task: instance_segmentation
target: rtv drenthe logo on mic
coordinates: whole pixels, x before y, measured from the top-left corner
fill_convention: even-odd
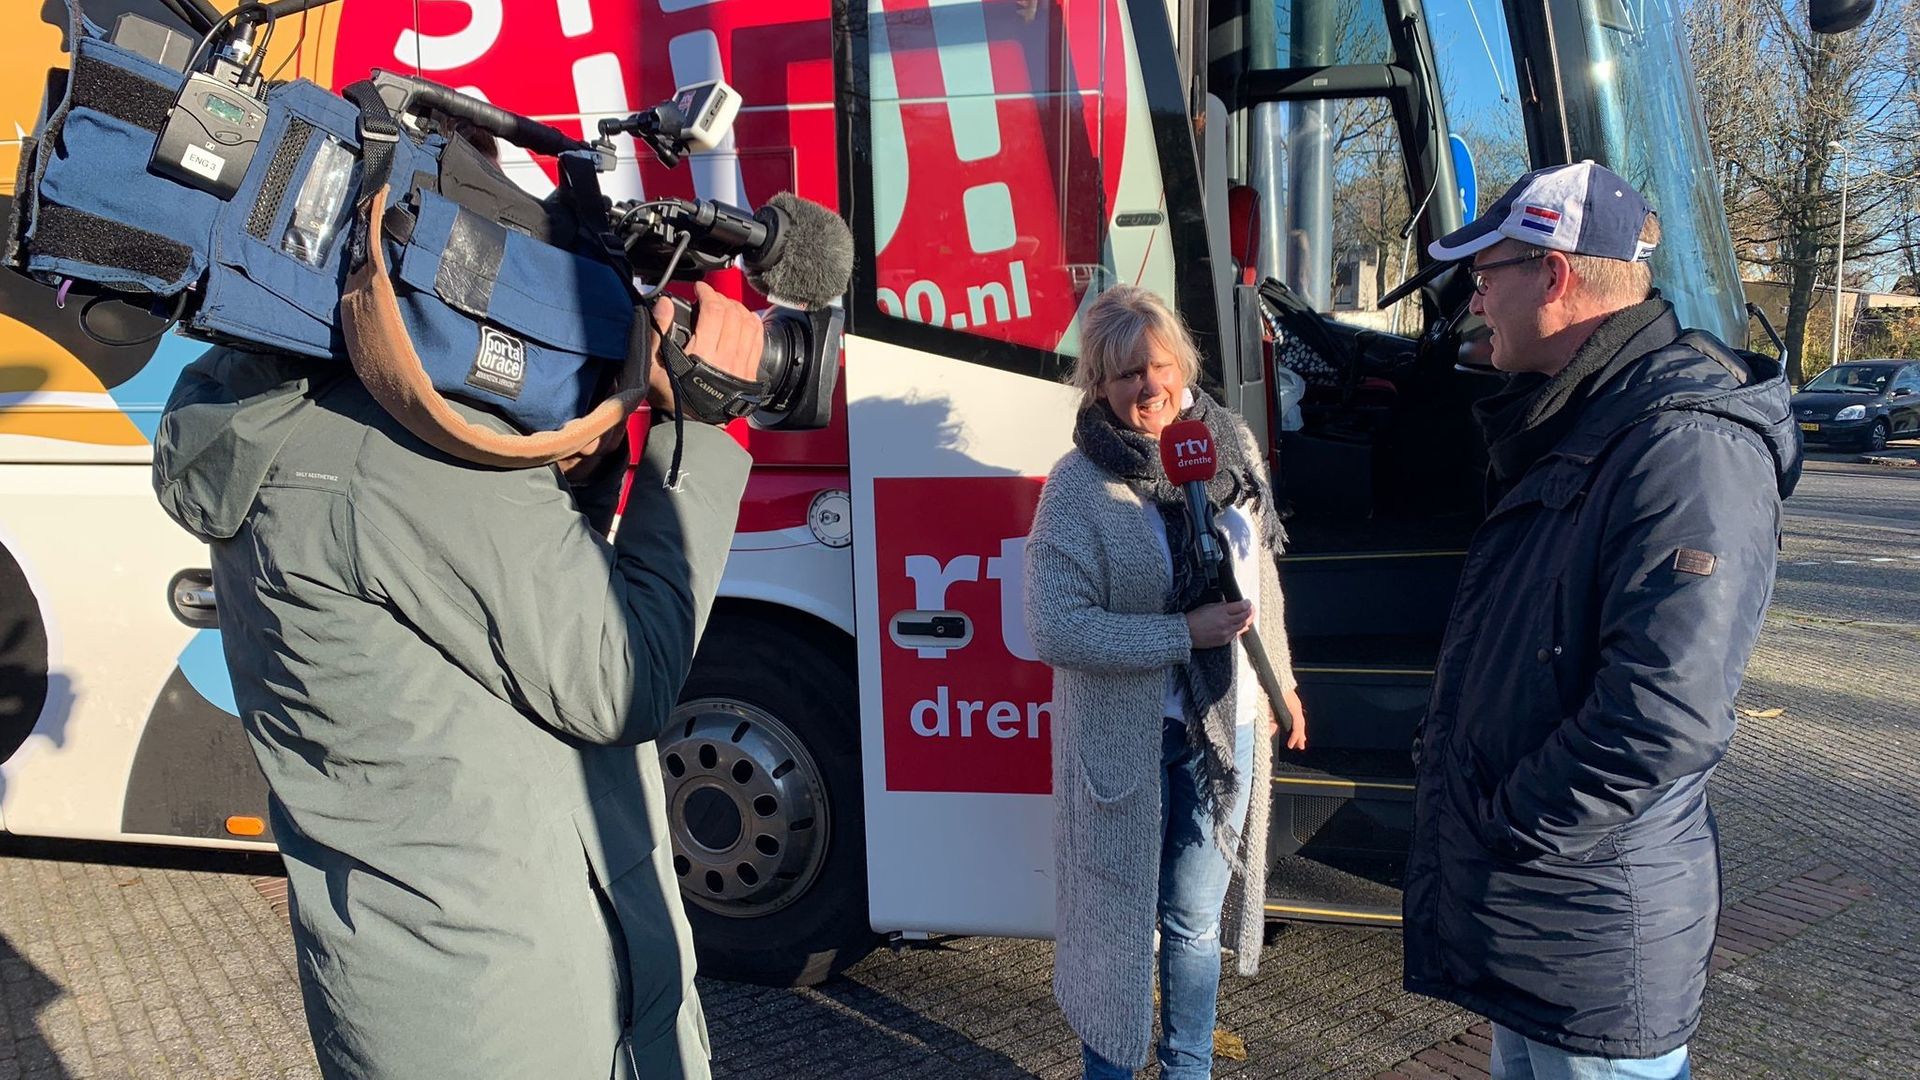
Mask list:
[[[1177,465],[1183,468],[1213,463],[1213,456],[1210,437],[1194,437],[1174,441],[1171,445],[1174,452]]]
[[[516,400],[523,389],[526,363],[524,341],[491,326],[482,326],[478,354],[466,381],[470,386]]]

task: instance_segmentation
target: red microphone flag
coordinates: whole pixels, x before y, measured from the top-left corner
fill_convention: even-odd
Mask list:
[[[1218,468],[1212,432],[1202,420],[1187,420],[1170,424],[1161,432],[1159,447],[1163,468],[1169,480],[1176,486],[1191,482],[1205,483],[1213,478]]]

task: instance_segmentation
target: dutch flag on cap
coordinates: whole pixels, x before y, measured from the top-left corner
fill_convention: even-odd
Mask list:
[[[1519,224],[1524,227],[1549,235],[1556,232],[1562,215],[1558,212],[1545,207],[1529,205],[1523,207]]]

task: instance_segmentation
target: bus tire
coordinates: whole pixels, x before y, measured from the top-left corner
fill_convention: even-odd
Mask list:
[[[880,943],[869,926],[856,664],[851,640],[829,626],[715,612],[670,723],[659,742],[674,859],[702,973],[727,980],[782,987],[815,985],[855,963]]]

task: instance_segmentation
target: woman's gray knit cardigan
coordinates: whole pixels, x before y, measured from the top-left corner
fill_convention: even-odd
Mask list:
[[[1191,642],[1184,615],[1163,613],[1171,576],[1137,493],[1074,450],[1055,466],[1044,487],[1026,548],[1025,621],[1040,658],[1054,668],[1053,771],[1056,890],[1055,995],[1073,1029],[1097,1054],[1121,1066],[1145,1064],[1151,1042],[1154,941],[1161,843],[1160,806],[1161,717],[1168,667],[1189,661]],[[1241,974],[1256,973],[1262,943],[1272,741],[1264,723],[1274,705],[1260,694],[1252,732],[1256,739],[1248,818],[1240,840],[1244,874],[1236,874],[1226,896],[1222,943],[1236,951]],[[1294,686],[1276,566],[1264,558],[1257,604],[1260,632],[1284,688]]]

